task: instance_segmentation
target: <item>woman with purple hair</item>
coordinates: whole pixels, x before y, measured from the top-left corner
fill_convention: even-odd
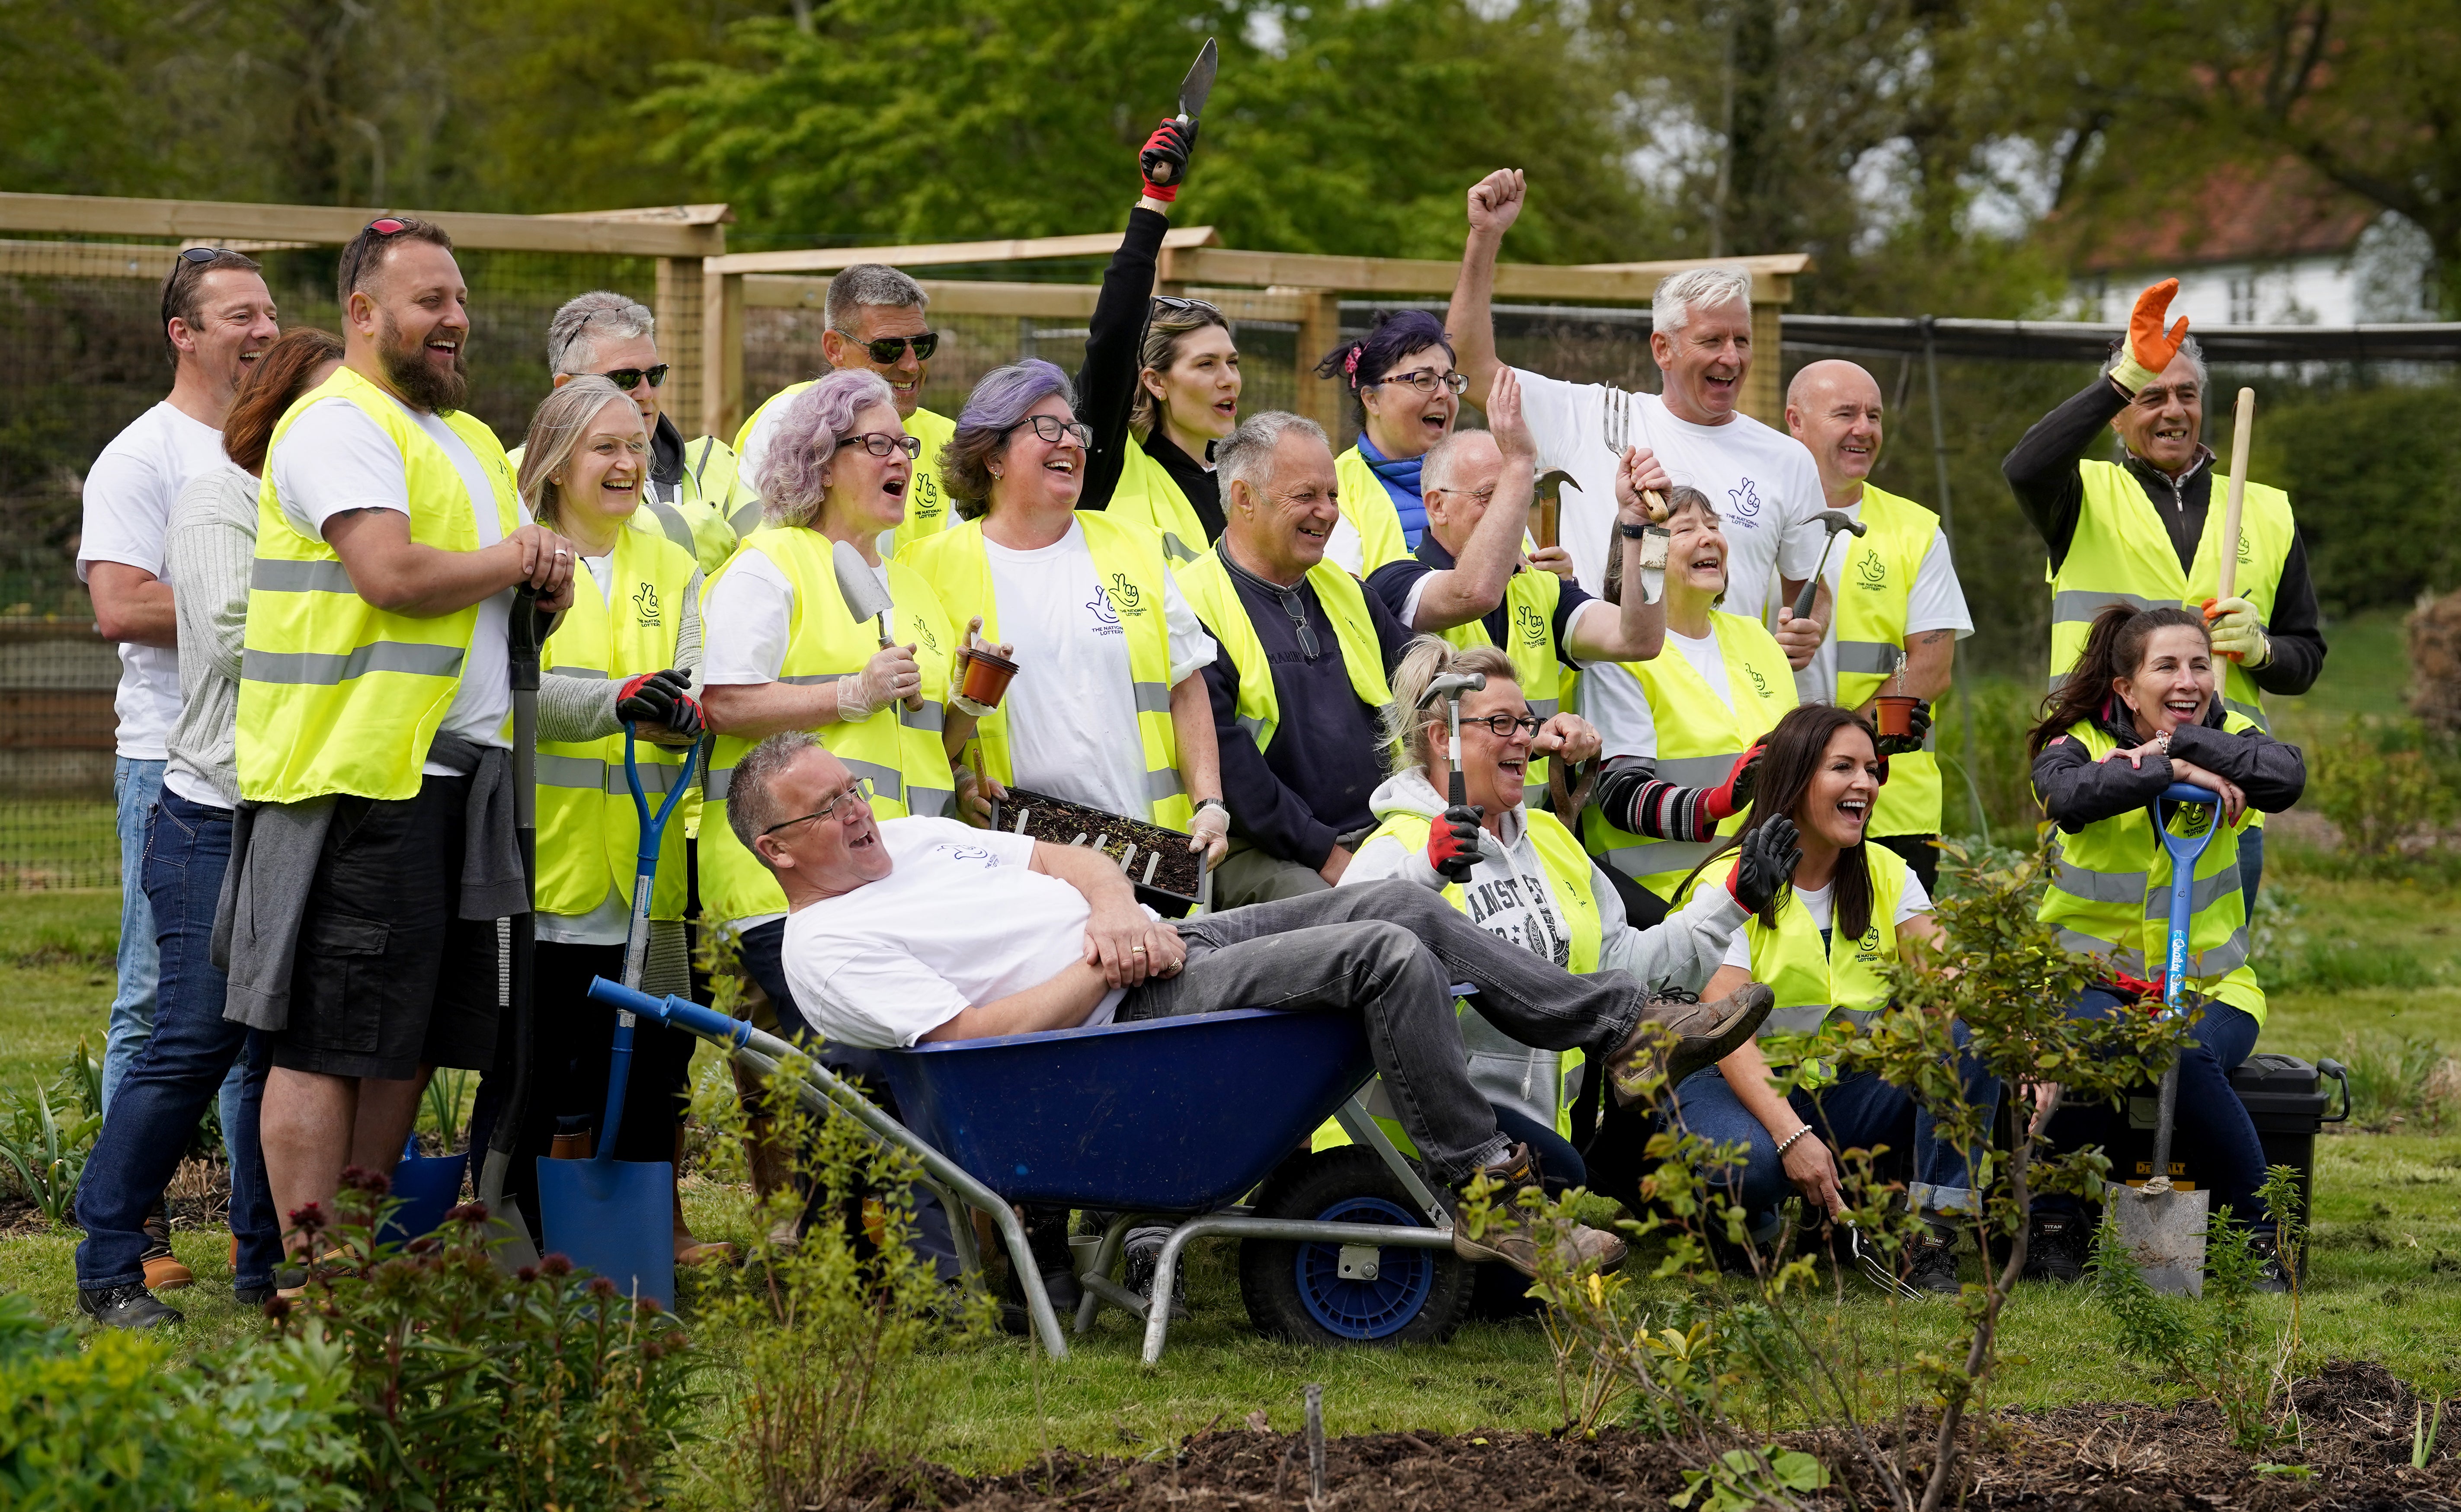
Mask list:
[[[956,796],[945,736],[960,744],[973,731],[970,717],[943,717],[957,634],[932,588],[911,569],[881,560],[877,541],[903,521],[919,443],[905,432],[887,382],[867,369],[830,373],[788,400],[756,477],[765,523],[750,533],[704,589],[703,708],[715,736],[697,854],[702,906],[739,938],[742,962],[791,1031],[804,1028],[778,962],[787,905],[776,880],[727,822],[725,802],[732,768],[746,751],[768,735],[790,730],[810,731],[869,786],[870,807],[881,818],[948,815]],[[893,601],[886,645],[873,618],[855,619],[839,586],[834,553],[848,545]]]
[[[985,633],[1013,644],[1019,669],[1001,705],[981,716],[977,732],[986,784],[997,792],[1006,783],[1191,833],[1190,846],[1218,861],[1228,835],[1210,696],[1201,673],[1217,650],[1171,578],[1160,531],[1125,517],[1080,508],[1092,431],[1077,418],[1071,385],[1059,367],[1031,358],[986,374],[968,400],[938,465],[962,522],[904,548],[898,561],[928,579],[952,615],[973,618]]]
[[[1341,343],[1317,365],[1318,375],[1340,382],[1352,395],[1360,431],[1358,444],[1336,459],[1341,521],[1324,554],[1361,579],[1416,550],[1426,522],[1420,474],[1423,458],[1454,429],[1466,379],[1456,371],[1453,348],[1439,319],[1424,310],[1380,311],[1365,335]]]

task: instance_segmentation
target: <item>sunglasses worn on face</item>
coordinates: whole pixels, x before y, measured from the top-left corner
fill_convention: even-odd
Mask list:
[[[872,362],[884,366],[895,363],[906,349],[910,346],[918,362],[930,360],[936,351],[938,332],[927,331],[911,337],[896,336],[879,338],[862,344]]]
[[[671,368],[670,364],[661,363],[648,368],[627,368],[609,371],[601,374],[620,389],[629,392],[645,379],[653,389],[660,388]]]
[[[843,822],[851,822],[854,817],[865,811],[862,807],[840,810],[848,798],[858,798],[859,804],[867,805],[876,792],[871,778],[859,777],[853,785],[841,793],[814,812],[772,825],[760,832],[763,836],[775,834],[783,829],[830,817],[836,812]]]
[[[1081,447],[1090,447],[1093,437],[1089,426],[1076,421],[1063,422],[1053,416],[1045,415],[1031,415],[1010,427],[1010,431],[1031,426],[1037,436],[1045,442],[1058,443],[1065,436],[1074,437]]]
[[[1423,395],[1432,395],[1440,385],[1457,398],[1466,392],[1467,381],[1466,375],[1456,371],[1438,374],[1432,368],[1423,368],[1404,373],[1389,374],[1369,387],[1396,383],[1406,384]]]
[[[900,450],[911,460],[919,458],[922,442],[918,437],[876,432],[836,437],[836,445],[842,448],[858,444],[874,458],[886,458]]]

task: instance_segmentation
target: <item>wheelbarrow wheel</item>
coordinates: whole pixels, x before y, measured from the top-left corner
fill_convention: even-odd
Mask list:
[[[1342,1276],[1342,1246],[1336,1244],[1252,1239],[1241,1243],[1239,1265],[1243,1299],[1253,1325],[1268,1337],[1314,1345],[1440,1343],[1451,1336],[1467,1310],[1474,1270],[1448,1249],[1393,1246],[1380,1248],[1373,1277]],[[1405,1190],[1372,1150],[1348,1145],[1295,1158],[1278,1167],[1258,1192],[1254,1214],[1264,1218],[1424,1227]]]

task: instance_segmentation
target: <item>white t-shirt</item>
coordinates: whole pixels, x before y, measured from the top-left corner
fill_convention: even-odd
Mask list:
[[[1765,607],[1778,594],[1777,577],[1809,577],[1822,550],[1822,530],[1811,519],[1826,506],[1814,459],[1799,440],[1737,411],[1723,425],[1701,426],[1675,417],[1657,394],[1631,394],[1629,444],[1653,450],[1675,484],[1699,488],[1719,511],[1728,547],[1728,589],[1721,608],[1766,621]],[[1605,444],[1606,386],[1565,382],[1519,369],[1524,414],[1536,446],[1538,472],[1560,469],[1571,474],[1577,487],[1563,492],[1558,538],[1573,559],[1578,583],[1594,594],[1601,594],[1611,528],[1616,518],[1615,478],[1620,458]]]
[[[165,400],[145,411],[104,448],[89,470],[84,483],[81,533],[75,569],[80,583],[88,581],[90,564],[99,561],[132,565],[169,583],[164,542],[173,504],[191,479],[226,462],[221,430],[192,418]],[[123,667],[116,698],[118,756],[131,759],[166,760],[168,734],[182,707],[177,650],[123,642],[117,649]]]
[[[1905,633],[1908,639],[1919,632],[1951,628],[1959,640],[1971,636],[1973,628],[1944,533],[1937,529],[1920,563],[1909,597]],[[1806,702],[1834,702],[1836,686],[1836,616],[1832,609],[1828,636],[1810,663],[1796,672],[1799,697]],[[1822,572],[1834,603],[1838,594],[1851,537],[1842,538]],[[1860,498],[1840,512],[1859,521],[1861,509]]]
[[[400,449],[376,422],[350,399],[332,395],[298,415],[268,460],[279,503],[295,528],[322,540],[327,520],[345,511],[378,507],[407,514],[406,466]],[[480,602],[476,627],[454,700],[440,728],[478,745],[508,748],[503,726],[511,706],[507,634],[514,589],[507,588]],[[464,483],[482,548],[503,541],[491,478],[461,437],[438,415],[417,412],[384,394],[452,459]],[[453,768],[430,762],[423,769],[430,775],[451,775]]]
[[[1595,727],[1602,740],[1601,757],[1636,756],[1655,759],[1657,753],[1655,715],[1640,681],[1620,663],[1594,663],[1584,671],[1575,697],[1576,711]],[[1709,636],[1695,638],[1666,631],[1665,650],[1682,655],[1731,711],[1733,696],[1713,622]]]
[[[963,1011],[1038,986],[1081,961],[1090,905],[1074,885],[1030,869],[1034,841],[1007,832],[978,830],[940,818],[909,817],[883,821],[878,827],[894,867],[888,877],[789,914],[781,945],[781,966],[798,1006],[811,1026],[832,1043],[875,1049],[909,1047]],[[1107,991],[1083,1023],[1110,1023],[1124,989]]]
[[[1901,926],[1909,918],[1931,913],[1933,904],[1919,879],[1908,870],[1892,924]],[[1830,929],[1833,912],[1834,882],[1830,885],[1815,889],[1798,886],[1793,889],[1794,897],[1801,901],[1815,928]],[[1723,964],[1746,970],[1751,967],[1748,929],[1738,930],[1729,945]]]
[[[1015,780],[1020,787],[1123,815],[1142,819],[1150,803],[1127,641],[1118,605],[1100,580],[1081,523],[1074,522],[1062,539],[1044,548],[1019,552],[984,539],[996,605],[999,638],[1014,646],[1019,670],[1003,703]],[[1171,686],[1215,660],[1216,647],[1166,573],[1161,607],[1168,629]]]
[[[704,641],[703,686],[759,685],[778,680],[791,635],[795,587],[785,572],[756,544],[743,544],[724,575],[712,583],[702,607]],[[871,569],[886,589],[888,586],[886,562]]]

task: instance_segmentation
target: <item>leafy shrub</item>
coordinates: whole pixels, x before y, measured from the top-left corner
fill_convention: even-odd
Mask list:
[[[2448,419],[2455,386],[2449,382],[2420,386],[2398,384],[2315,392],[2317,398],[2278,407],[2261,427],[2257,478],[2271,478],[2292,493],[2320,599],[2327,612],[2340,613],[2374,606],[2406,606],[2424,590],[2461,581],[2461,538],[2450,526],[2450,501],[2461,485],[2461,444]],[[2385,445],[2352,446],[2351,437],[2384,437]]]
[[[2451,821],[2456,806],[2448,755],[2428,740],[2416,722],[2355,716],[2336,735],[2307,747],[2308,783],[2302,806],[2320,813],[2341,830],[2343,847],[2358,857],[2374,861],[2393,856],[2405,841]]]

